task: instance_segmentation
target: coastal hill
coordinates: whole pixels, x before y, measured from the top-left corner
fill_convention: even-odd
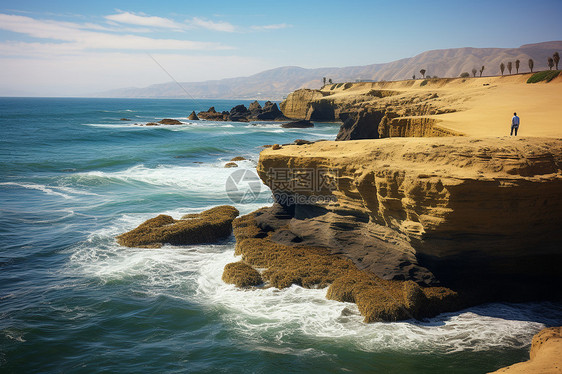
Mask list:
[[[427,75],[442,77],[457,77],[464,72],[470,73],[474,67],[479,70],[484,65],[483,76],[500,75],[500,62],[521,60],[519,72],[529,72],[528,60],[533,58],[535,71],[548,69],[546,60],[555,50],[562,51],[562,40],[524,45],[518,48],[462,48],[435,50],[424,52],[413,57],[401,59],[393,62],[360,66],[307,69],[294,66],[289,66],[268,70],[251,76],[200,82],[181,82],[182,86],[192,97],[206,99],[210,98],[223,99],[258,99],[281,100],[289,93],[300,88],[320,88],[323,77],[331,78],[334,82],[354,82],[358,80],[374,81],[411,79],[414,74],[420,79],[420,69],[425,69]],[[95,94],[96,97],[124,98],[188,98],[185,92],[173,81],[141,88],[122,88]],[[515,66],[512,72],[516,73]]]

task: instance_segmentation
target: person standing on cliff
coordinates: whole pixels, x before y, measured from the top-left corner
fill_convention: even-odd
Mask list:
[[[514,113],[514,115],[512,118],[511,131],[510,136],[513,135],[514,132],[516,137],[517,135],[517,133],[520,122],[520,118],[518,117],[516,113]]]

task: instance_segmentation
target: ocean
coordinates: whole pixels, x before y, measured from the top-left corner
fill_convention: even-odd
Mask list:
[[[310,129],[282,129],[278,123],[266,122],[244,123],[187,121],[189,113],[215,107],[219,112],[248,101],[48,98],[0,98],[0,373],[192,372],[197,373],[368,373],[481,373],[527,359],[532,336],[545,326],[562,325],[562,305],[555,303],[487,304],[421,321],[364,324],[355,305],[325,300],[325,289],[304,289],[299,287],[241,290],[220,281],[224,265],[235,260],[233,238],[213,245],[165,246],[157,250],[119,247],[114,237],[161,213],[177,217],[223,204],[235,205],[243,215],[270,203],[271,193],[264,185],[247,198],[232,198],[232,185],[244,189],[233,173],[253,173],[262,145],[291,142],[296,139],[334,139],[340,126],[323,122]],[[181,119],[184,125],[149,127],[139,125],[165,118]],[[225,163],[235,156],[245,157],[238,168],[224,168]]]

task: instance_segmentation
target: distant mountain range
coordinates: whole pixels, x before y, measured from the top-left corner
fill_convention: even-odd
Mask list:
[[[515,60],[521,60],[519,72],[529,72],[528,59],[534,59],[534,71],[548,69],[547,60],[555,51],[562,52],[562,40],[532,44],[527,44],[517,48],[459,48],[427,51],[416,56],[387,63],[337,68],[325,68],[307,69],[294,66],[289,66],[268,70],[251,76],[201,82],[181,82],[182,87],[194,98],[217,99],[259,99],[280,100],[293,91],[300,88],[320,88],[323,77],[331,78],[335,82],[366,80],[374,81],[411,79],[414,74],[420,79],[420,69],[426,69],[426,75],[442,77],[456,77],[465,72],[471,73],[473,68],[479,69],[485,65],[483,76],[500,74],[500,62],[513,61],[513,73],[515,73]],[[108,91],[93,95],[97,97],[126,98],[186,98],[186,93],[174,81],[141,88],[125,88]]]

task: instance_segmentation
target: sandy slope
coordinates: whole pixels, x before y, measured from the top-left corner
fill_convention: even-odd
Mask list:
[[[342,104],[354,104],[371,101],[375,106],[386,106],[395,110],[406,105],[415,105],[425,103],[437,108],[453,109],[457,112],[437,115],[422,115],[439,121],[439,126],[471,136],[500,136],[509,135],[511,118],[516,111],[521,119],[519,135],[523,136],[562,137],[562,74],[549,83],[526,84],[527,79],[533,74],[521,74],[507,76],[474,78],[456,78],[429,80],[422,86],[422,80],[416,80],[389,82],[355,83],[346,89],[344,86],[334,89],[330,86],[325,86],[322,90],[330,101]],[[366,94],[371,90],[384,90],[399,94],[381,99],[369,98]],[[437,94],[438,98],[428,100],[429,94]]]

